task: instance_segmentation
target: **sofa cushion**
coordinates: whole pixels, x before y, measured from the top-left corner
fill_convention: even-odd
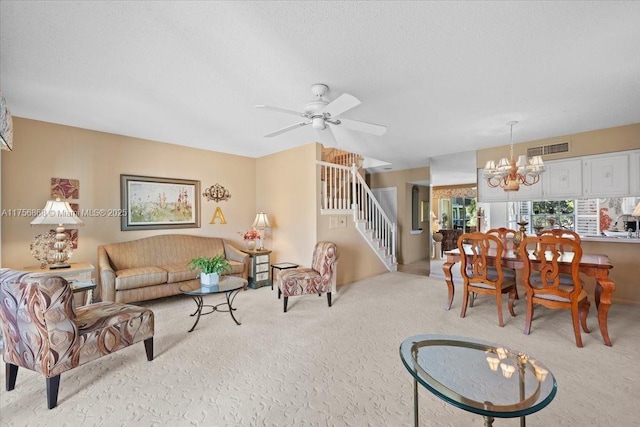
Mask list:
[[[198,275],[198,270],[191,270],[186,264],[180,263],[166,266],[162,266],[162,269],[166,270],[168,274],[167,282],[172,283],[190,280],[196,279]]]
[[[139,267],[137,268],[132,268],[116,271],[116,277],[115,284],[116,290],[125,290],[166,283],[168,275],[167,271],[158,267]]]

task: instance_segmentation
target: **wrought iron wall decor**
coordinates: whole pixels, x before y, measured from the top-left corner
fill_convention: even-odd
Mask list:
[[[203,195],[209,200],[214,200],[215,202],[224,201],[228,200],[231,196],[228,190],[219,184],[217,182],[216,184],[206,189]]]

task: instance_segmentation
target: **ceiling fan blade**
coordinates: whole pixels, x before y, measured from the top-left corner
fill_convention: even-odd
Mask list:
[[[328,104],[322,109],[318,112],[322,114],[326,112],[330,113],[331,117],[336,117],[345,112],[361,104],[361,101],[355,97],[346,93],[344,93]]]
[[[278,112],[294,115],[298,116],[305,117],[304,113],[298,112],[291,110],[275,107],[264,105],[255,105],[255,108],[265,109]]]
[[[319,140],[321,144],[325,147],[334,147],[338,144],[333,133],[330,126],[328,126],[323,130],[317,129],[317,132],[319,136]]]
[[[331,128],[340,149],[346,151],[364,156],[366,156],[371,144],[370,139],[373,137],[368,137],[363,135],[359,135],[340,125],[332,125]]]
[[[340,118],[340,122],[345,127],[351,130],[367,133],[379,136],[385,135],[387,129],[386,126],[364,122],[350,119]]]
[[[265,135],[265,137],[272,137],[287,132],[296,128],[311,124],[312,122],[310,119],[309,121],[297,123],[283,128],[269,134]]]

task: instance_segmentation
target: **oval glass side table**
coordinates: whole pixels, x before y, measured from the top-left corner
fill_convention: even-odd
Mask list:
[[[520,426],[525,427],[525,416],[538,411],[547,406],[556,395],[557,383],[552,373],[539,362],[520,352],[501,346],[472,338],[429,334],[412,336],[404,340],[400,346],[400,356],[403,363],[414,379],[414,424],[418,427],[418,383],[441,399],[461,409],[484,416],[484,426],[492,426],[495,418],[509,418],[520,417]]]

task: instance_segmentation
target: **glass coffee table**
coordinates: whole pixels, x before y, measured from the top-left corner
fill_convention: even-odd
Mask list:
[[[235,298],[239,291],[247,287],[247,281],[241,278],[233,276],[226,276],[221,278],[218,285],[209,286],[191,287],[184,285],[180,287],[181,293],[191,296],[196,303],[197,307],[195,312],[189,316],[197,316],[194,324],[188,332],[192,332],[198,323],[201,316],[217,312],[229,312],[232,318],[238,326],[242,324],[235,318],[233,313],[236,309],[232,305]],[[219,294],[224,293],[227,301],[214,305],[208,305],[203,303],[203,297],[207,295]],[[203,307],[209,307],[209,311],[203,312]],[[221,309],[224,305],[227,309]]]
[[[507,418],[520,417],[520,426],[525,426],[525,416],[536,412],[547,406],[556,395],[557,385],[555,378],[541,363],[520,352],[501,346],[471,338],[442,335],[429,334],[412,336],[406,339],[400,344],[400,356],[403,363],[414,379],[414,424],[418,427],[418,383],[441,399],[461,409],[484,416],[484,426],[492,426],[495,418]]]

